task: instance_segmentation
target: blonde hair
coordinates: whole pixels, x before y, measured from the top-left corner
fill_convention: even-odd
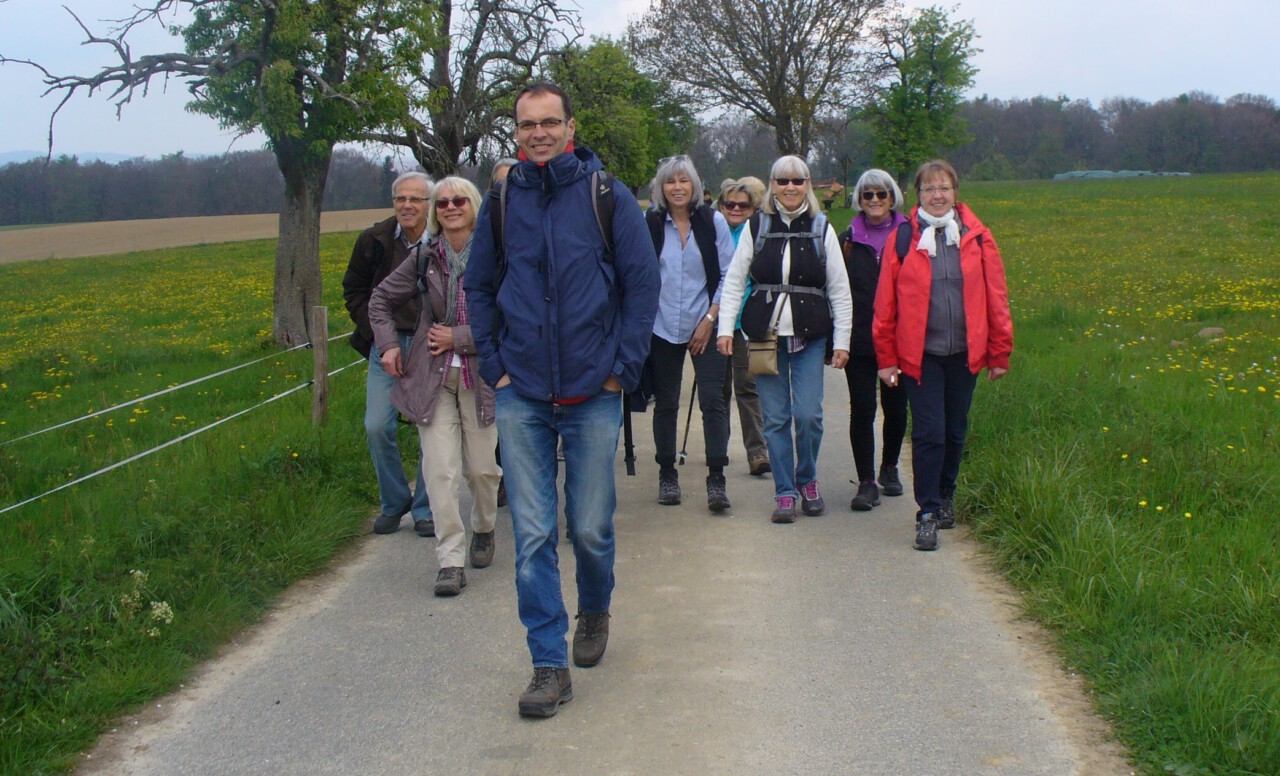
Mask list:
[[[431,196],[431,206],[428,213],[428,221],[427,228],[429,233],[434,235],[439,234],[441,228],[437,216],[437,199],[446,187],[455,192],[454,196],[461,196],[467,198],[470,202],[471,227],[474,227],[476,219],[481,203],[481,196],[474,184],[464,178],[456,176],[448,176],[435,183]]]

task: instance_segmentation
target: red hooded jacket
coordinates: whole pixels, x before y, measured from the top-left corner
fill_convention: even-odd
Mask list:
[[[872,333],[880,369],[895,366],[916,380],[920,380],[932,280],[931,258],[927,252],[916,247],[921,236],[916,207],[909,216],[912,229],[910,250],[902,261],[898,260],[893,236],[885,246],[876,297]],[[1013,333],[1004,267],[997,245],[989,230],[964,204],[956,203],[956,210],[962,229],[960,252],[969,368],[975,375],[984,367],[1008,368],[1013,345]]]

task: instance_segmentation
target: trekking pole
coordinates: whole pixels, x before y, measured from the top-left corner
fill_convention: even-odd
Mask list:
[[[695,378],[693,383],[686,421],[686,427],[682,447],[679,453],[679,462],[681,466],[685,463],[687,455],[686,449],[690,430],[693,407],[697,392],[697,382]]]

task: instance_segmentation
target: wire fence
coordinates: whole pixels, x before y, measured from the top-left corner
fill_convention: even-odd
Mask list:
[[[38,495],[0,509],[0,515],[14,510],[122,467],[198,435],[276,401],[310,387],[317,381],[313,378],[289,389],[278,393],[257,404],[250,406],[146,450],[60,485]],[[192,386],[295,351],[312,347],[312,343],[306,343],[159,391],[97,411],[0,443],[0,447],[62,428]],[[366,361],[362,358],[328,372],[325,377],[331,377]],[[329,342],[346,337],[350,334],[340,334],[325,340]]]

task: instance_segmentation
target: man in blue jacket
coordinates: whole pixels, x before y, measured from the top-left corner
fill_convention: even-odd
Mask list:
[[[613,184],[612,260],[593,211],[592,173],[603,168],[598,158],[586,148],[572,148],[575,127],[569,95],[554,84],[536,83],[524,88],[515,101],[516,136],[522,160],[508,174],[501,242],[495,241],[494,220],[502,198],[492,192],[479,214],[464,285],[482,378],[495,388],[498,432],[515,537],[518,604],[534,666],[534,677],[518,701],[521,716],[551,717],[572,695],[565,635],[569,626],[558,574],[557,439],[562,440],[565,465],[565,513],[577,563],[578,613],[573,645],[574,664],[585,668],[600,662],[607,644],[615,552],[613,518],[616,502],[614,468],[622,409],[622,391],[636,388],[648,350],[659,293],[658,264],[642,213],[632,194],[622,184]]]

